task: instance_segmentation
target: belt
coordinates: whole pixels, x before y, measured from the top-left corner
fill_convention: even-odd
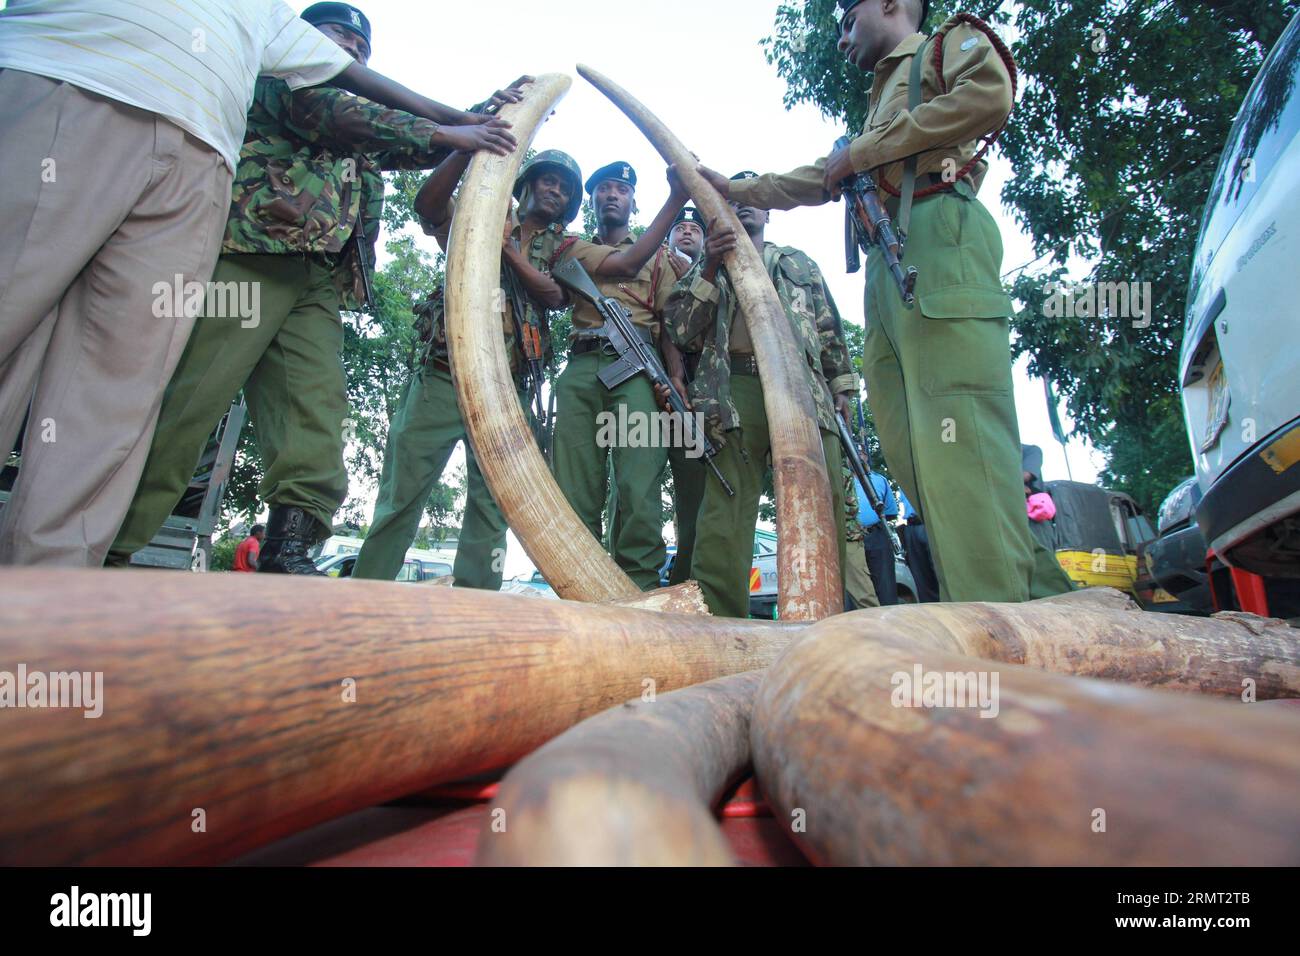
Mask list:
[[[609,340],[603,326],[595,329],[584,329],[575,332],[573,341],[570,347],[570,355],[578,355],[588,353],[602,348]],[[639,337],[645,344],[654,346],[654,339],[652,333],[644,328],[637,326],[635,330]]]
[[[729,357],[731,374],[738,375],[759,376],[758,364],[754,355],[747,353],[730,353]]]

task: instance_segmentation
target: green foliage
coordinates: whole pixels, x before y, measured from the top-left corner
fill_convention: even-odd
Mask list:
[[[235,553],[244,536],[232,534],[228,534],[213,543],[208,561],[208,571],[232,571]]]
[[[1051,376],[1077,427],[1108,459],[1102,480],[1133,495],[1144,508],[1152,511],[1172,486],[1192,471],[1175,376],[1193,250],[1207,193],[1233,118],[1262,60],[1300,4],[1291,0],[1163,0],[1153,3],[1120,3],[1113,0],[1022,0],[995,14],[1019,64],[1022,95],[998,147],[1014,169],[1002,197],[1032,237],[1041,266],[1036,273],[1017,270],[1012,292],[1023,308],[1013,317],[1014,353],[1031,355],[1031,373]],[[779,7],[773,36],[764,41],[769,60],[787,82],[786,105],[809,102],[858,131],[865,115],[870,78],[858,75],[837,53],[832,0],[808,0]],[[1152,293],[1150,325],[1119,315],[1088,318],[1050,317],[1043,312],[1044,284],[1061,276],[1072,254],[1093,264],[1088,281],[1150,282]],[[930,26],[940,23],[957,4],[935,4]]]

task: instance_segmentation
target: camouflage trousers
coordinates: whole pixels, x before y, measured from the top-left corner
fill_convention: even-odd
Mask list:
[[[486,484],[469,443],[451,377],[445,370],[426,368],[413,375],[403,401],[390,426],[378,496],[372,521],[352,576],[392,581],[397,575],[419,527],[424,508],[458,441],[466,443],[467,494],[453,571],[456,586],[498,591],[502,583],[508,525]]]
[[[165,393],[150,450],[137,491],[109,555],[109,564],[122,564],[153,537],[185,492],[207,439],[242,387],[261,453],[264,472],[257,494],[269,505],[300,507],[314,517],[327,536],[334,514],[348,493],[348,478],[344,465],[344,420],[347,414],[346,380],[340,357],[343,339],[338,296],[331,269],[319,260],[296,255],[221,255],[213,275],[213,283],[240,283],[258,289],[258,315],[248,319],[201,314]]]
[[[744,618],[749,615],[749,584],[758,511],[771,445],[760,379],[749,375],[732,375],[730,381],[732,398],[742,427],[727,431],[727,441],[714,461],[736,493],[730,498],[717,480],[709,475],[698,515],[691,575],[699,583],[711,612],[717,616]],[[838,480],[842,466],[838,436],[822,430],[821,435],[828,473],[838,478],[831,482],[833,514],[837,517],[841,531],[838,536],[841,574],[846,565],[846,536],[842,533],[843,483]]]
[[[918,269],[917,302],[906,309],[878,251],[868,257],[865,302],[867,321],[863,364],[872,410],[890,472],[925,519],[943,601],[1019,602],[1070,590],[1070,584],[1054,557],[1031,539],[1026,518],[1020,460],[1020,441],[1013,390],[1006,303],[999,277],[1002,249],[998,228],[985,208],[961,182],[958,191],[939,194],[914,204],[904,264]]]

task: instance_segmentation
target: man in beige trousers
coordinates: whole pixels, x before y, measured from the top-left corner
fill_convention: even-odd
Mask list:
[[[0,460],[9,455],[27,414],[21,469],[11,499],[0,515],[0,563],[99,566],[129,505],[148,452],[163,391],[186,343],[219,251],[230,200],[230,184],[257,75],[281,76],[294,88],[329,82],[447,125],[493,122],[441,106],[371,72],[278,0],[176,0],[164,7],[99,0],[12,0],[0,15],[0,294]]]

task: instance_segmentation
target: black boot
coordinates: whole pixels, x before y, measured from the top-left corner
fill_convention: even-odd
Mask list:
[[[295,507],[273,507],[268,518],[265,543],[261,547],[258,559],[258,572],[327,576],[318,570],[309,554],[310,547],[319,539],[319,523],[302,509]]]

